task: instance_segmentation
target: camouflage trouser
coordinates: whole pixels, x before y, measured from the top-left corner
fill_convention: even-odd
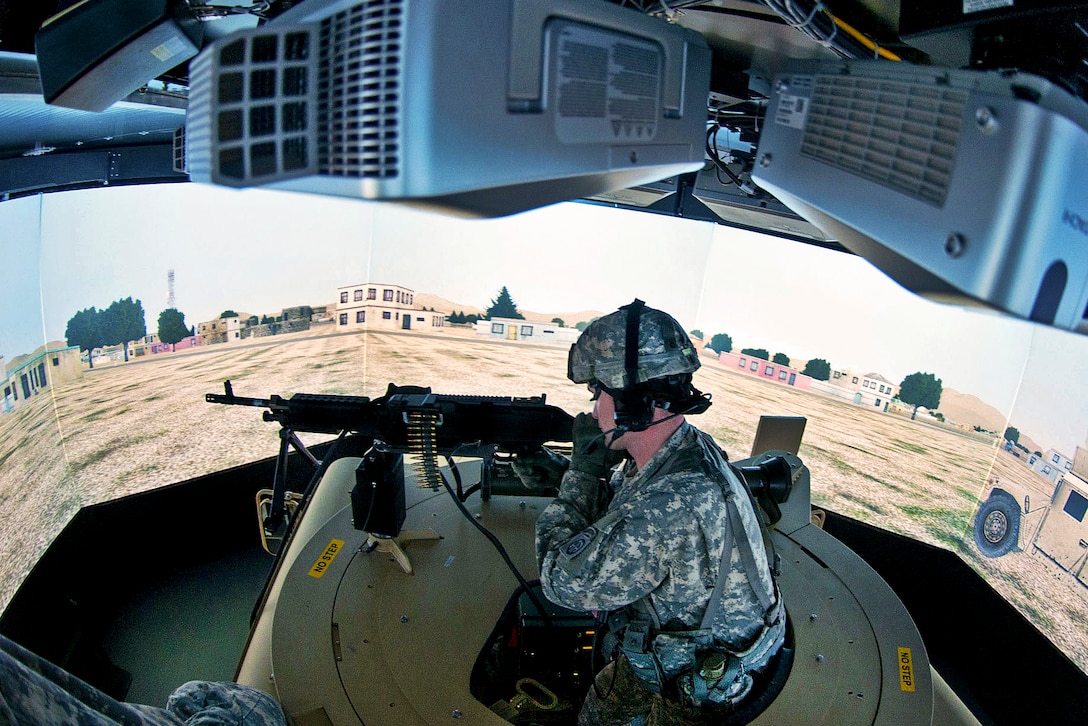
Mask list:
[[[711,710],[693,708],[650,691],[632,671],[624,655],[620,655],[618,659],[601,670],[595,678],[595,686],[589,690],[578,719],[579,726],[619,726],[630,724],[637,718],[641,717],[640,726],[719,726],[730,723],[730,711],[719,708]]]
[[[0,723],[16,726],[201,726],[286,726],[286,721],[280,708],[271,696],[252,688],[231,683],[193,681],[183,685],[170,696],[166,709],[119,702],[0,635]]]

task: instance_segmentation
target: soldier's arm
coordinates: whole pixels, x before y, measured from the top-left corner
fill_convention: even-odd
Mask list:
[[[576,470],[571,469],[564,473],[558,494],[539,517],[536,526],[537,555],[539,564],[547,551],[565,542],[605,514],[609,499],[607,486],[604,481]]]
[[[578,610],[610,610],[634,602],[656,589],[668,574],[668,548],[662,538],[668,530],[662,519],[667,516],[666,497],[659,497],[658,506],[648,506],[637,513],[612,511],[595,520],[573,517],[548,530],[541,527],[542,522],[547,527],[546,515],[552,514],[558,520],[565,504],[551,505],[540,518],[537,541],[541,580],[545,595],[554,602]]]

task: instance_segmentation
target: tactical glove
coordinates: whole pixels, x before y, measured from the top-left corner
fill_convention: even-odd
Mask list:
[[[623,453],[608,449],[597,421],[588,413],[581,413],[575,417],[573,428],[573,451],[571,459],[570,468],[596,478],[606,478],[614,467],[623,460]]]
[[[569,465],[569,461],[565,457],[542,446],[539,451],[518,455],[511,463],[511,468],[524,485],[532,489],[538,489],[551,487],[557,489],[560,485],[562,477]]]

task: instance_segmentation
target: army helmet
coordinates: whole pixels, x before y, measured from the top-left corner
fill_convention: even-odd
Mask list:
[[[643,301],[637,299],[615,312],[598,319],[587,327],[572,346],[568,358],[568,378],[576,383],[598,383],[611,390],[623,390],[653,379],[692,373],[700,367],[698,353],[687,334],[676,320],[665,312],[647,307]],[[638,339],[634,357],[628,357],[628,340],[634,340],[636,335]]]

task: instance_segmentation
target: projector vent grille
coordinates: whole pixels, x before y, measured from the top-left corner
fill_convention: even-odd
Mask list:
[[[960,89],[850,76],[818,76],[802,141],[801,154],[874,181],[939,207],[943,205],[949,187],[967,93]]]
[[[220,179],[230,182],[265,183],[305,171],[311,165],[308,138],[313,133],[311,81],[312,37],[307,31],[261,29],[222,46],[216,52],[218,72],[212,85],[216,152],[215,166]]]
[[[403,0],[370,0],[322,20],[319,44],[320,64],[318,99],[318,123],[322,130],[318,152],[318,168],[323,175],[383,179],[397,176],[399,172]]]

